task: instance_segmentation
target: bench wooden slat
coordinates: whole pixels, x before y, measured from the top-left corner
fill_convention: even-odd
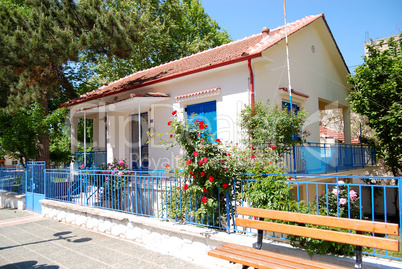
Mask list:
[[[259,255],[264,251],[260,251],[260,253],[254,253],[242,250],[232,249],[234,248],[229,248],[224,245],[225,246],[219,247],[216,250],[229,254],[247,258],[252,259],[259,262],[262,262],[275,265],[276,266],[287,268],[296,269],[312,269],[311,265],[310,267],[303,264],[294,263],[290,260],[290,256],[286,259],[276,259],[276,258],[264,255]],[[312,267],[317,269],[321,269],[323,267]]]
[[[348,267],[332,265],[323,262],[313,261],[309,259],[305,259],[285,254],[281,254],[276,252],[265,250],[259,250],[249,247],[242,246],[228,243],[221,247],[226,251],[234,250],[239,251],[244,253],[257,255],[261,257],[274,259],[280,261],[280,260],[285,261],[291,262],[295,268],[314,268],[319,269],[317,268],[334,269],[344,269]]]
[[[395,240],[370,236],[333,231],[313,228],[304,227],[300,226],[269,222],[265,222],[248,219],[236,218],[236,225],[248,228],[252,228],[261,230],[265,230],[273,232],[283,233],[287,234],[318,239],[323,240],[332,241],[349,244],[368,247],[377,248],[385,250],[395,251],[399,251],[399,242]]]
[[[278,269],[285,268],[271,263],[268,263],[256,260],[242,256],[239,256],[235,254],[227,253],[216,249],[208,252],[208,255],[214,257],[226,260],[232,262],[241,264],[249,266],[256,268],[269,269]]]
[[[281,211],[262,209],[246,207],[237,207],[237,214],[239,215],[256,216],[269,219],[288,221],[295,222],[305,223],[315,225],[327,226],[366,232],[371,232],[383,234],[395,235],[399,235],[399,228],[398,224],[379,222],[333,217],[316,215]]]

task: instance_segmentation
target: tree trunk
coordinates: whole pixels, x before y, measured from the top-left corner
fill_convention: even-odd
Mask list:
[[[50,139],[48,131],[48,126],[45,126],[41,137],[39,142],[40,142],[37,159],[39,161],[45,161],[46,163],[46,169],[50,169],[50,149],[49,151],[50,143]],[[48,104],[48,99],[44,98],[41,103],[44,109],[44,117],[47,117],[49,113]]]

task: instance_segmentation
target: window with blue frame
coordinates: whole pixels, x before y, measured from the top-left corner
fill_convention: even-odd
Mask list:
[[[293,112],[297,115],[297,114],[300,109],[300,107],[296,104],[292,103]],[[290,103],[285,101],[282,101],[282,107],[286,108],[289,112],[290,110]]]
[[[292,108],[293,112],[297,115],[299,110],[300,110],[300,107],[296,104],[292,103]],[[288,110],[286,111],[290,111],[290,103],[285,101],[282,101],[282,107],[286,109]],[[300,134],[295,134],[293,135],[292,136],[292,140],[301,140],[300,136],[298,135]]]
[[[188,119],[190,123],[192,123],[197,120],[202,121],[207,125],[207,128],[212,135],[212,139],[216,140],[217,136],[217,132],[216,111],[216,101],[209,101],[211,102],[207,102],[189,105],[187,107],[187,119]]]

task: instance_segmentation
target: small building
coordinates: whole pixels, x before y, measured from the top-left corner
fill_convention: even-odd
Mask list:
[[[271,102],[280,106],[289,105],[289,99],[285,44],[285,26],[280,26],[272,29],[264,28],[260,33],[174,61],[132,74],[98,88],[61,105],[70,109],[72,152],[77,153],[77,133],[78,119],[93,120],[94,132],[93,150],[87,159],[91,158],[93,163],[110,162],[115,158],[127,159],[132,169],[153,169],[164,168],[167,163],[174,163],[175,156],[181,153],[177,147],[167,151],[155,139],[148,143],[148,133],[165,133],[169,131],[167,123],[172,116],[171,112],[177,110],[179,115],[184,118],[195,112],[207,122],[211,131],[220,140],[235,143],[240,141],[238,124],[239,112],[253,101]],[[349,71],[323,14],[318,14],[287,24],[289,44],[290,64],[293,93],[293,109],[304,108],[308,113],[308,118],[303,130],[311,134],[307,138],[308,142],[320,143],[320,110],[341,109],[343,113],[344,131],[344,143],[351,144],[350,127],[350,108],[346,99],[351,88],[346,81]],[[104,157],[95,162],[96,154]],[[299,155],[293,154],[293,158],[299,158]]]

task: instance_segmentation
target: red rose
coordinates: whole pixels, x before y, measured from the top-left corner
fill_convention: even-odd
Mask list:
[[[211,182],[213,182],[214,178],[215,177],[211,176],[207,179]]]
[[[194,157],[197,157],[199,153],[196,151],[194,151],[193,154]]]
[[[223,169],[226,171],[228,171],[228,168]]]
[[[253,155],[252,154],[251,158],[254,159],[257,157]]]
[[[232,155],[229,153],[226,155],[230,157]]]
[[[173,136],[173,134],[171,134],[170,137],[171,139]]]
[[[272,145],[270,146],[274,151],[276,149],[276,145]]]
[[[202,172],[199,174],[203,177],[206,175],[204,174],[206,173]]]
[[[177,112],[177,110],[174,110],[172,113],[172,115],[175,115]]]
[[[194,175],[194,172],[192,171],[188,172],[191,174],[189,175]]]
[[[194,177],[193,175],[194,179],[197,179],[198,177],[194,175]]]
[[[218,143],[221,143],[221,140],[220,139],[216,139],[217,144]]]
[[[200,130],[204,129],[206,126],[207,125],[201,124],[200,123],[199,128]]]
[[[169,121],[168,124],[169,127],[172,123],[172,121]]]
[[[187,185],[189,184],[185,184],[183,188],[183,190],[187,190],[189,186]]]
[[[208,158],[204,157],[203,159],[203,163],[207,163],[208,162]]]
[[[229,188],[228,187],[228,184],[225,183],[221,186],[225,189]]]
[[[225,161],[223,160],[221,160],[221,162],[223,165]]]
[[[203,203],[207,203],[208,199],[207,197],[202,197],[202,201]]]
[[[208,192],[208,189],[207,188],[203,188],[203,192],[206,193]]]
[[[187,160],[186,164],[189,165],[191,164],[191,160]]]
[[[167,163],[165,167],[166,168],[170,167],[169,163],[168,165]]]

